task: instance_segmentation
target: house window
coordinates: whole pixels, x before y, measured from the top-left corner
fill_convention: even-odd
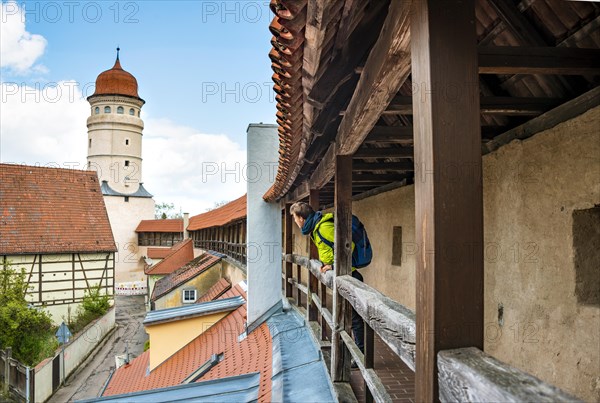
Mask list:
[[[125,160],[125,167],[129,167],[129,160]]]
[[[129,145],[129,139],[125,139],[125,145]]]
[[[105,106],[104,111],[104,113],[111,113],[111,108],[109,106]]]
[[[100,109],[99,107],[95,107],[94,112],[95,114],[99,114],[100,113]]]
[[[183,303],[194,303],[196,300],[197,299],[196,294],[197,293],[196,289],[186,289],[184,290],[183,291]]]
[[[397,266],[401,266],[402,260],[402,226],[393,226],[392,247],[392,260],[391,264]]]
[[[121,106],[120,105],[117,109],[117,113],[120,114],[124,114],[124,108]]]
[[[135,110],[132,108],[130,108],[129,113],[129,115],[134,116],[135,114]]]
[[[125,196],[124,199],[125,202],[129,202],[129,197],[127,196]]]

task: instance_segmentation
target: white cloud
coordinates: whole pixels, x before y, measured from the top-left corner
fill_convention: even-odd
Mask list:
[[[40,72],[45,72],[45,67],[35,64],[38,58],[42,56],[46,48],[47,42],[43,36],[29,33],[25,28],[25,17],[23,11],[16,2],[10,1],[8,2],[2,2],[0,9],[0,67],[9,69],[18,74],[27,74],[31,71]]]
[[[204,212],[208,208],[213,206],[215,202],[237,198],[246,192],[246,151],[225,135],[204,134],[192,128],[178,125],[170,120],[147,118],[145,124],[143,147],[143,175],[146,188],[155,195],[155,201],[172,203],[193,215]]]
[[[169,120],[144,117],[145,125],[143,140],[143,179],[146,189],[154,195],[157,202],[168,202],[193,215],[201,213],[219,201],[235,199],[246,192],[246,150],[225,135],[204,134],[192,128],[179,125]],[[33,87],[7,83],[1,83],[0,161],[44,166],[85,168],[87,153],[87,133],[86,120],[90,113],[90,107],[74,81],[64,81],[57,84]]]
[[[89,105],[82,95],[75,82],[71,81],[41,85],[27,86],[8,83],[1,84],[0,157],[1,162],[25,163],[32,165],[38,164],[42,165],[67,167],[69,163],[75,162],[80,164],[78,168],[82,169],[86,159],[86,119],[89,114]]]

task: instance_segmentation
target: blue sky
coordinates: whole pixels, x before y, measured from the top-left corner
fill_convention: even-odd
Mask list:
[[[194,185],[193,177],[182,174],[181,183],[172,189],[167,178],[154,177],[162,170],[149,166],[165,156],[157,155],[157,147],[146,143],[162,136],[162,147],[168,145],[173,161],[163,160],[162,164],[192,163],[193,150],[183,150],[180,156],[176,145],[184,133],[196,136],[196,142],[180,146],[204,148],[203,142],[214,145],[221,144],[224,153],[234,152],[224,160],[245,163],[245,132],[249,122],[274,123],[276,110],[272,89],[270,61],[268,57],[271,35],[267,27],[272,17],[266,1],[26,1],[18,2],[25,31],[21,38],[41,45],[46,41],[42,51],[23,47],[9,53],[11,36],[4,32],[18,25],[14,4],[3,1],[2,80],[4,91],[0,115],[2,130],[0,157],[3,162],[43,163],[64,158],[85,161],[86,119],[89,111],[83,112],[84,98],[92,93],[85,92],[56,110],[58,102],[50,102],[48,113],[34,108],[43,108],[25,97],[12,96],[14,85],[42,90],[52,82],[75,81],[80,90],[89,89],[99,73],[112,67],[115,59],[115,48],[120,45],[122,66],[138,79],[140,96],[146,100],[143,117],[146,123],[144,142],[144,180],[158,201],[174,202],[194,214],[222,199],[232,199],[244,192],[240,181],[211,185],[205,192],[184,194],[187,188]],[[62,132],[80,130],[82,141],[78,138],[70,156],[63,156],[59,146],[56,152],[32,152],[16,139],[35,138],[36,133],[19,133],[26,130],[29,111],[42,115],[65,115],[78,123],[39,120],[45,128],[69,124]],[[18,61],[27,57],[35,58],[35,62],[25,68]],[[28,113],[12,113],[14,108],[20,108]],[[44,103],[48,97],[43,96],[35,103]],[[18,107],[14,98],[20,98]]]

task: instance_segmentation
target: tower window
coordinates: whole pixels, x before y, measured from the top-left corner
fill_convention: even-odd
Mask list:
[[[117,114],[124,114],[124,108],[121,106],[120,105],[117,109]]]
[[[129,160],[126,160],[125,163],[125,167],[129,167]]]
[[[95,107],[94,112],[95,114],[99,114],[100,113],[100,109],[99,107]]]
[[[135,115],[135,111],[132,107],[129,111],[129,115],[133,116]]]
[[[111,108],[109,106],[105,106],[104,111],[104,113],[111,113]]]
[[[89,148],[91,148],[92,144],[92,139],[89,139]]]
[[[140,111],[138,111],[138,117],[140,117]]]
[[[125,139],[125,145],[129,145],[129,139]]]
[[[129,202],[129,197],[127,196],[124,197],[124,202]]]

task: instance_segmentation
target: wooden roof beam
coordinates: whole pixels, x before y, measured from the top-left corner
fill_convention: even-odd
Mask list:
[[[523,97],[482,97],[480,100],[480,113],[485,114],[515,115],[530,116],[538,115],[562,103],[562,99]],[[395,96],[383,114],[392,114],[413,115],[413,104],[412,97],[402,96]],[[454,96],[458,97],[458,94],[452,94],[450,91],[448,96]]]
[[[559,47],[507,47],[482,47],[478,48],[479,58],[479,74],[545,74],[568,75],[600,75],[600,49],[592,49]]]
[[[380,34],[367,59],[364,68],[345,115],[340,124],[337,137],[339,146],[338,150],[341,155],[352,155],[360,146],[379,118],[410,73],[410,18],[411,0],[398,0],[391,2],[387,15]]]

